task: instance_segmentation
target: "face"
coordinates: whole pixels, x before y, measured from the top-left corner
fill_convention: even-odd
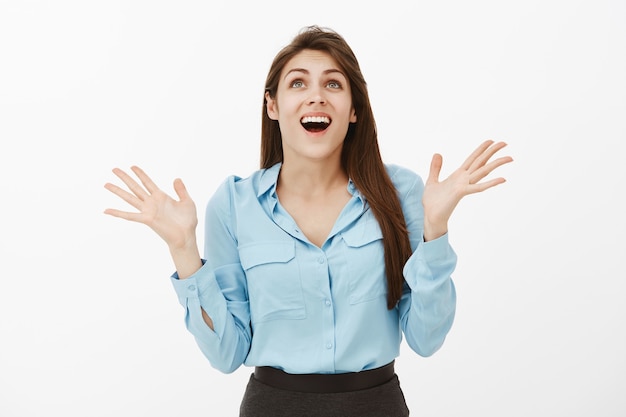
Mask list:
[[[306,159],[313,161],[332,161],[340,163],[341,149],[350,123],[356,123],[356,116],[352,103],[349,81],[334,59],[324,51],[304,50],[295,56],[286,64],[281,73],[276,95],[273,99],[266,92],[267,112],[270,119],[278,121],[281,130],[284,163]]]

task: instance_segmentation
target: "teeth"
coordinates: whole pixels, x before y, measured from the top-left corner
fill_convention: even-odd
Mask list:
[[[323,116],[306,116],[301,119],[301,123],[323,123],[328,124],[331,122],[330,121],[329,117]]]

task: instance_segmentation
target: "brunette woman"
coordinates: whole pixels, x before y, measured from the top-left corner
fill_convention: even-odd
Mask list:
[[[354,53],[341,35],[331,30],[313,26],[304,29],[275,57],[267,77],[262,108],[261,168],[245,179],[233,175],[225,180],[209,201],[206,210],[204,257],[200,256],[196,241],[197,211],[180,178],[173,182],[178,201],[163,193],[139,167],[131,167],[141,184],[121,169],[113,169],[129,191],[109,183],[104,186],[139,211],[134,213],[107,208],[106,214],[148,225],[167,243],[177,271],[171,278],[186,315],[185,323],[212,366],[227,374],[243,365],[254,367],[240,409],[240,416],[324,416],[395,417],[409,414],[394,366],[402,338],[418,355],[430,356],[441,347],[455,317],[455,288],[451,278],[457,258],[448,241],[448,220],[462,197],[504,183],[504,178],[484,179],[496,168],[513,160],[509,157],[491,158],[506,144],[484,141],[450,177],[440,182],[441,155],[434,155],[427,181],[405,167],[383,163],[365,81]]]

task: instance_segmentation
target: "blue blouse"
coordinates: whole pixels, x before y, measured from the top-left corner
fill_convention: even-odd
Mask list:
[[[205,227],[205,259],[203,267],[187,279],[179,280],[176,273],[171,277],[180,302],[186,311],[185,324],[213,367],[227,374],[242,366],[272,366],[290,373],[333,373],[354,372],[383,366],[398,356],[403,335],[409,346],[419,355],[429,356],[440,348],[453,322],[456,305],[456,295],[451,275],[456,265],[456,255],[449,244],[447,235],[428,242],[423,241],[422,179],[410,170],[394,165],[387,165],[387,170],[399,194],[408,229],[413,253],[404,266],[405,287],[402,298],[395,308],[387,310],[385,269],[381,230],[367,203],[351,181],[347,189],[352,195],[321,248],[311,243],[277,199],[276,186],[281,164],[257,171],[247,178],[232,176],[225,180],[207,204]],[[212,318],[214,331],[208,327],[202,318],[201,307]]]

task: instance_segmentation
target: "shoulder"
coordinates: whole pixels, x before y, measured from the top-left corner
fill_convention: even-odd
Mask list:
[[[259,169],[244,177],[237,175],[230,175],[226,177],[218,187],[213,195],[209,200],[209,204],[228,210],[236,200],[243,200],[256,199],[263,195],[275,184],[278,174],[279,167],[275,166],[267,169]]]
[[[416,189],[419,191],[423,190],[424,184],[420,175],[408,168],[395,164],[386,163],[385,166],[387,172],[393,184],[398,191],[400,195],[404,195],[412,190]]]
[[[230,199],[235,194],[245,192],[247,193],[257,191],[260,180],[265,170],[258,170],[245,177],[233,174],[226,177],[217,188],[211,199],[214,200],[220,200],[226,198]]]

